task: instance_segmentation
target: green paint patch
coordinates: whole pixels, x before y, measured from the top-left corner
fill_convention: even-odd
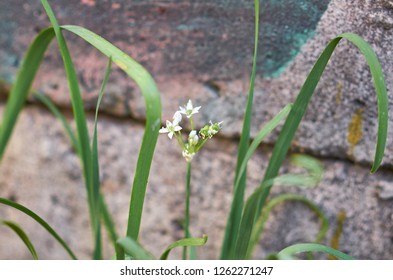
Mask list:
[[[315,30],[321,17],[326,10],[330,0],[322,0],[318,1],[308,0],[270,0],[261,2],[261,26],[260,39],[262,43],[259,52],[261,54],[259,58],[259,70],[263,73],[265,77],[277,77],[282,74],[298,53],[303,45],[315,34]]]

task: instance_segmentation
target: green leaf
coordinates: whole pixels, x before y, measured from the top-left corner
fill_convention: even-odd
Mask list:
[[[89,134],[87,128],[87,124],[82,97],[80,92],[79,85],[76,73],[68,48],[57,20],[47,0],[40,0],[53,27],[63,61],[71,96],[72,107],[75,119],[78,137],[78,149],[82,164],[85,183],[87,191],[90,218],[93,233],[94,243],[97,244],[98,240],[96,240],[97,236],[96,232],[97,226],[96,222],[99,218],[95,210],[98,206],[95,202],[94,197],[92,159]]]
[[[248,162],[251,158],[254,153],[265,137],[269,134],[279,125],[282,120],[286,118],[292,107],[292,104],[288,104],[271,120],[260,130],[249,147],[244,157],[238,172],[239,176],[235,183],[235,195],[237,192],[237,190],[243,188],[241,181],[241,177],[246,175],[246,170]],[[238,211],[243,209],[239,209],[240,205],[242,208],[244,204],[238,205],[239,201],[234,197],[231,206],[230,214],[227,223],[225,234],[226,238],[234,238],[238,236],[239,228],[240,224],[236,223],[232,220],[237,215],[233,214]],[[234,259],[234,248],[229,248],[225,250],[225,255],[222,255],[221,258],[228,259]],[[231,239],[226,243],[223,244],[223,246],[228,246],[233,243],[234,244],[230,246],[234,246],[236,240]],[[231,232],[233,233],[226,233]]]
[[[45,105],[58,120],[60,121],[64,128],[68,137],[69,138],[74,149],[77,153],[79,156],[78,147],[78,143],[74,133],[71,127],[68,123],[65,117],[56,106],[48,97],[43,94],[34,94],[34,98],[35,98]]]
[[[381,164],[385,147],[387,134],[388,116],[388,101],[385,83],[381,67],[377,58],[371,47],[358,35],[351,33],[345,33],[333,39],[324,50],[312,69],[303,86],[288,116],[275,145],[263,180],[258,191],[251,196],[249,200],[249,204],[244,211],[240,228],[242,232],[241,238],[238,238],[236,248],[236,257],[242,259],[245,257],[251,233],[256,222],[256,218],[259,214],[270,192],[272,185],[267,182],[276,177],[283,162],[302,118],[305,112],[312,95],[329,60],[334,50],[341,39],[344,38],[353,43],[363,54],[370,68],[374,83],[378,100],[378,132],[374,163],[371,172],[375,172]]]
[[[2,204],[7,205],[16,209],[24,213],[32,218],[37,222],[53,236],[67,252],[70,256],[71,258],[75,260],[77,259],[73,252],[72,251],[68,246],[64,240],[60,237],[52,227],[39,216],[35,213],[29,209],[17,203],[7,199],[3,198],[0,197],[0,204]]]
[[[115,247],[116,247],[116,242],[118,239],[118,235],[116,231],[116,227],[112,217],[105,202],[104,196],[100,195],[100,203],[101,217],[106,228],[109,234],[110,239]]]
[[[343,260],[354,260],[356,259],[342,252],[324,245],[311,243],[305,243],[303,244],[297,244],[287,247],[279,252],[277,255],[278,259],[289,259],[293,258],[293,255],[298,253],[307,252],[321,252],[329,254]]]
[[[120,260],[124,260],[125,258],[125,253],[127,253],[132,259],[139,260],[153,260],[154,258],[151,253],[147,251],[133,239],[129,237],[125,237],[118,240],[116,244],[116,251],[117,259]]]
[[[46,49],[54,36],[53,29],[49,28],[41,31],[35,38],[31,44],[24,58],[15,83],[11,90],[9,97],[4,110],[0,132],[0,162],[5,150],[20,112],[24,104],[39,66],[41,62]]]
[[[273,179],[273,184],[289,186],[306,187],[314,187],[319,183],[322,178],[323,174],[323,169],[321,163],[316,159],[307,155],[295,154],[291,156],[291,164],[302,168],[306,169],[308,173],[307,175],[299,174],[284,174],[277,177]]]
[[[103,81],[100,90],[98,97],[95,114],[94,125],[93,141],[92,146],[92,158],[93,180],[93,197],[95,209],[95,215],[96,221],[92,224],[96,225],[95,233],[96,239],[94,254],[94,259],[102,259],[101,230],[101,225],[100,220],[101,214],[100,205],[101,207],[100,198],[100,184],[98,152],[98,136],[97,127],[98,117],[98,113],[102,98],[104,94],[106,85],[108,81],[111,70],[112,61],[109,57]]]
[[[186,247],[191,246],[193,247],[198,246],[202,246],[206,244],[208,238],[205,234],[202,238],[187,238],[179,240],[169,245],[162,255],[161,254],[160,260],[165,260],[169,257],[168,256],[172,249],[179,247]]]
[[[256,73],[259,27],[259,0],[254,0],[255,12],[255,23],[254,46],[254,50],[253,63],[246,109],[244,116],[243,126],[238,149],[233,198],[231,205],[231,210],[227,222],[221,253],[221,259],[231,259],[233,255],[234,242],[237,238],[238,228],[240,224],[241,215],[244,202],[244,196],[246,185],[246,171],[242,175],[240,171],[249,146],[251,119],[252,109],[254,90],[254,86]]]
[[[146,188],[150,170],[153,155],[158,136],[158,132],[161,122],[161,102],[159,93],[155,83],[152,77],[143,67],[122,51],[98,35],[88,30],[81,27],[80,26],[62,26],[63,29],[71,32],[79,36],[92,45],[108,57],[112,58],[113,63],[117,64],[122,70],[134,80],[140,89],[145,100],[146,108],[146,122],[144,135],[138,158],[134,179],[130,204],[129,219],[127,230],[127,236],[137,240],[139,232]]]
[[[34,247],[26,233],[23,230],[18,224],[14,223],[11,221],[4,220],[0,220],[0,224],[4,224],[3,225],[8,227],[16,233],[20,238],[26,246],[30,252],[33,258],[33,259],[38,260],[38,256]]]
[[[324,239],[329,228],[329,222],[326,216],[318,206],[310,200],[303,196],[294,194],[284,194],[275,197],[267,203],[257,221],[252,234],[250,244],[248,249],[246,258],[248,259],[251,258],[253,252],[256,246],[261,238],[261,233],[263,232],[265,224],[270,214],[274,207],[282,203],[292,201],[296,202],[300,202],[311,209],[317,216],[321,222],[321,226],[317,236],[315,239],[315,243],[319,243]]]

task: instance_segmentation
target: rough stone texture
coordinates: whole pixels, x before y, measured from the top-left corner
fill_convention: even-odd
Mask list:
[[[163,97],[163,119],[170,118],[176,109],[190,98],[204,109],[198,123],[224,120],[223,138],[215,139],[195,160],[193,175],[192,230],[194,235],[209,234],[209,243],[199,254],[200,258],[217,258],[230,200],[236,145],[235,137],[239,136],[246,97],[252,52],[253,13],[252,1],[193,1],[185,4],[178,1],[74,1],[51,1],[60,23],[83,25],[108,39],[139,61],[153,73]],[[376,100],[369,72],[360,53],[343,41],[334,54],[293,144],[294,149],[314,154],[323,158],[326,173],[318,189],[300,191],[318,203],[333,223],[339,210],[344,207],[347,215],[340,248],[358,258],[392,259],[392,173],[386,169],[370,177],[367,166],[372,162],[376,132]],[[390,89],[392,84],[393,65],[391,61],[392,15],[392,1],[353,0],[305,1],[313,16],[299,21],[305,14],[293,12],[291,17],[273,4],[261,10],[261,21],[270,38],[261,35],[260,65],[255,94],[253,128],[253,134],[283,106],[294,99],[317,57],[331,38],[340,33],[348,31],[358,33],[371,43],[379,57]],[[35,210],[61,233],[82,258],[89,258],[92,249],[84,189],[78,162],[59,124],[41,107],[29,107],[22,115],[0,169],[0,195],[13,199]],[[102,109],[108,114],[99,123],[103,189],[121,233],[125,231],[131,182],[143,126],[138,121],[143,120],[144,105],[138,91],[118,68],[114,68]],[[182,236],[180,223],[182,218],[185,165],[176,146],[163,136],[159,140],[148,189],[141,242],[157,256],[169,243]],[[35,33],[49,24],[38,1],[24,1],[0,1],[0,93],[8,90],[1,80],[9,83],[13,81],[22,56]],[[317,229],[315,218],[303,205],[288,204],[277,208],[269,222],[256,258],[295,242],[312,241]],[[66,34],[76,64],[87,108],[93,108],[106,63],[105,59],[78,39]],[[55,43],[45,60],[33,88],[48,94],[59,105],[69,109],[68,89]],[[66,258],[65,253],[47,234],[28,219],[5,207],[0,207],[0,216],[21,222],[32,236],[42,258]],[[12,232],[0,227],[1,245],[0,258],[29,258],[26,251]],[[256,186],[262,175],[270,149],[266,147],[249,163],[250,186]],[[389,170],[393,164],[393,140],[389,135],[385,163]],[[292,21],[286,34],[280,16]],[[284,188],[274,188],[275,193],[289,191]],[[274,142],[275,134],[267,140],[268,145]],[[106,247],[106,257],[111,257],[112,251]],[[329,233],[329,241],[333,233],[334,225]],[[304,43],[315,31],[315,36]],[[171,257],[179,257],[178,251]],[[306,31],[300,36],[302,28]]]
[[[61,126],[45,109],[29,106],[22,114],[0,169],[0,194],[23,204],[35,211],[50,223],[65,239],[81,258],[89,258],[92,250],[85,191],[77,159]],[[330,219],[332,225],[326,243],[328,244],[335,227],[335,215],[343,208],[347,216],[341,241],[341,250],[363,259],[392,259],[393,216],[391,212],[393,201],[390,197],[380,196],[380,186],[391,181],[391,172],[381,171],[371,177],[366,168],[344,161],[324,160],[325,174],[323,180],[317,188],[299,191],[286,187],[275,187],[274,194],[285,192],[301,192],[318,204]],[[191,229],[194,236],[209,235],[209,241],[205,248],[199,250],[199,258],[213,259],[218,257],[228,210],[230,203],[236,147],[236,142],[223,139],[215,139],[193,161],[191,214]],[[141,242],[156,255],[160,254],[167,244],[182,237],[181,222],[183,216],[185,163],[176,144],[163,135],[159,140],[153,164],[147,193],[142,226]],[[110,209],[116,219],[119,233],[125,232],[130,190],[137,151],[143,132],[143,125],[130,121],[102,116],[99,125],[99,139],[102,188]],[[314,238],[319,225],[311,211],[297,203],[288,203],[277,207],[269,221],[256,257],[260,258],[295,242],[311,242]],[[29,218],[5,206],[0,206],[0,216],[21,223],[38,249],[39,257],[46,259],[68,258],[65,253],[50,236]],[[0,227],[1,243],[0,258],[29,258],[28,252],[17,238],[8,229]],[[270,149],[261,149],[249,163],[249,192],[262,177]],[[105,256],[110,258],[114,250],[106,245]],[[175,251],[171,257],[180,258],[180,251]],[[282,172],[291,171],[286,165]]]
[[[200,1],[190,3],[143,1],[129,2],[93,1],[94,5],[76,1],[68,1],[67,5],[54,1],[53,5],[60,22],[86,26],[113,42],[143,64],[153,73],[163,97],[164,118],[169,118],[177,107],[190,97],[211,109],[219,106],[225,110],[204,112],[202,123],[211,120],[224,120],[226,124],[224,134],[231,137],[239,134],[247,89],[252,51],[253,14],[252,3],[235,1],[218,1],[213,4]],[[390,1],[349,1],[331,1],[325,12],[327,1],[305,1],[301,4],[296,0],[298,9],[291,8],[291,17],[275,2],[261,8],[261,34],[269,34],[268,39],[261,35],[260,65],[265,71],[264,77],[258,76],[255,101],[254,132],[283,106],[294,99],[314,62],[329,40],[339,33],[347,31],[358,33],[370,42],[380,58],[386,77],[391,77],[393,70],[390,46],[392,35],[391,21],[392,5]],[[337,50],[322,80],[305,119],[301,126],[294,146],[318,155],[346,158],[363,163],[370,163],[373,155],[376,130],[376,100],[369,72],[361,54],[346,42],[342,42]],[[2,10],[2,31],[0,61],[8,67],[0,68],[0,76],[8,82],[12,81],[22,56],[35,32],[48,25],[47,19],[37,1],[14,1]],[[92,108],[106,62],[98,53],[73,36],[67,36],[78,70],[87,108]],[[108,113],[143,119],[144,104],[137,90],[116,67],[103,106]],[[58,52],[53,50],[47,56],[35,88],[48,94],[60,105],[69,106],[67,87]],[[359,119],[358,132],[359,137],[354,143],[349,140],[354,131],[349,129],[351,121],[356,113]],[[389,137],[385,166],[392,166],[393,161],[392,138]],[[301,46],[300,52],[291,64],[292,55],[281,61],[276,57],[283,57],[280,51],[296,55]],[[23,17],[13,17],[22,6]],[[315,36],[303,44],[316,27]],[[283,73],[276,78],[266,78],[277,73]],[[315,24],[324,12],[317,26]],[[273,136],[267,142],[275,141]],[[388,87],[392,86],[389,78]]]

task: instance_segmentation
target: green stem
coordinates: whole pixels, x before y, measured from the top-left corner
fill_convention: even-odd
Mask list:
[[[177,140],[179,145],[182,150],[183,150],[185,145],[182,135],[180,131],[176,132],[175,131],[174,135]]]
[[[190,118],[191,130],[194,130],[194,123],[193,118],[191,115]]]
[[[190,205],[190,197],[191,189],[190,185],[191,177],[191,162],[187,162],[187,167],[186,184],[185,211],[184,224],[185,238],[189,238],[191,237],[189,229]],[[187,259],[187,246],[183,247],[183,260]]]

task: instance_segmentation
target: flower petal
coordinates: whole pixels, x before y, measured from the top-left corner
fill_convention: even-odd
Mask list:
[[[179,131],[183,128],[181,127],[177,125],[177,126],[174,127],[174,131]]]
[[[192,101],[190,100],[188,100],[188,102],[186,106],[187,111],[188,110],[192,110],[193,108]]]
[[[180,106],[179,105],[180,111],[178,111],[182,114],[186,114],[186,108],[184,108]]]
[[[180,111],[176,111],[173,117],[173,124],[175,127],[177,123],[178,125],[182,119],[181,113]]]

